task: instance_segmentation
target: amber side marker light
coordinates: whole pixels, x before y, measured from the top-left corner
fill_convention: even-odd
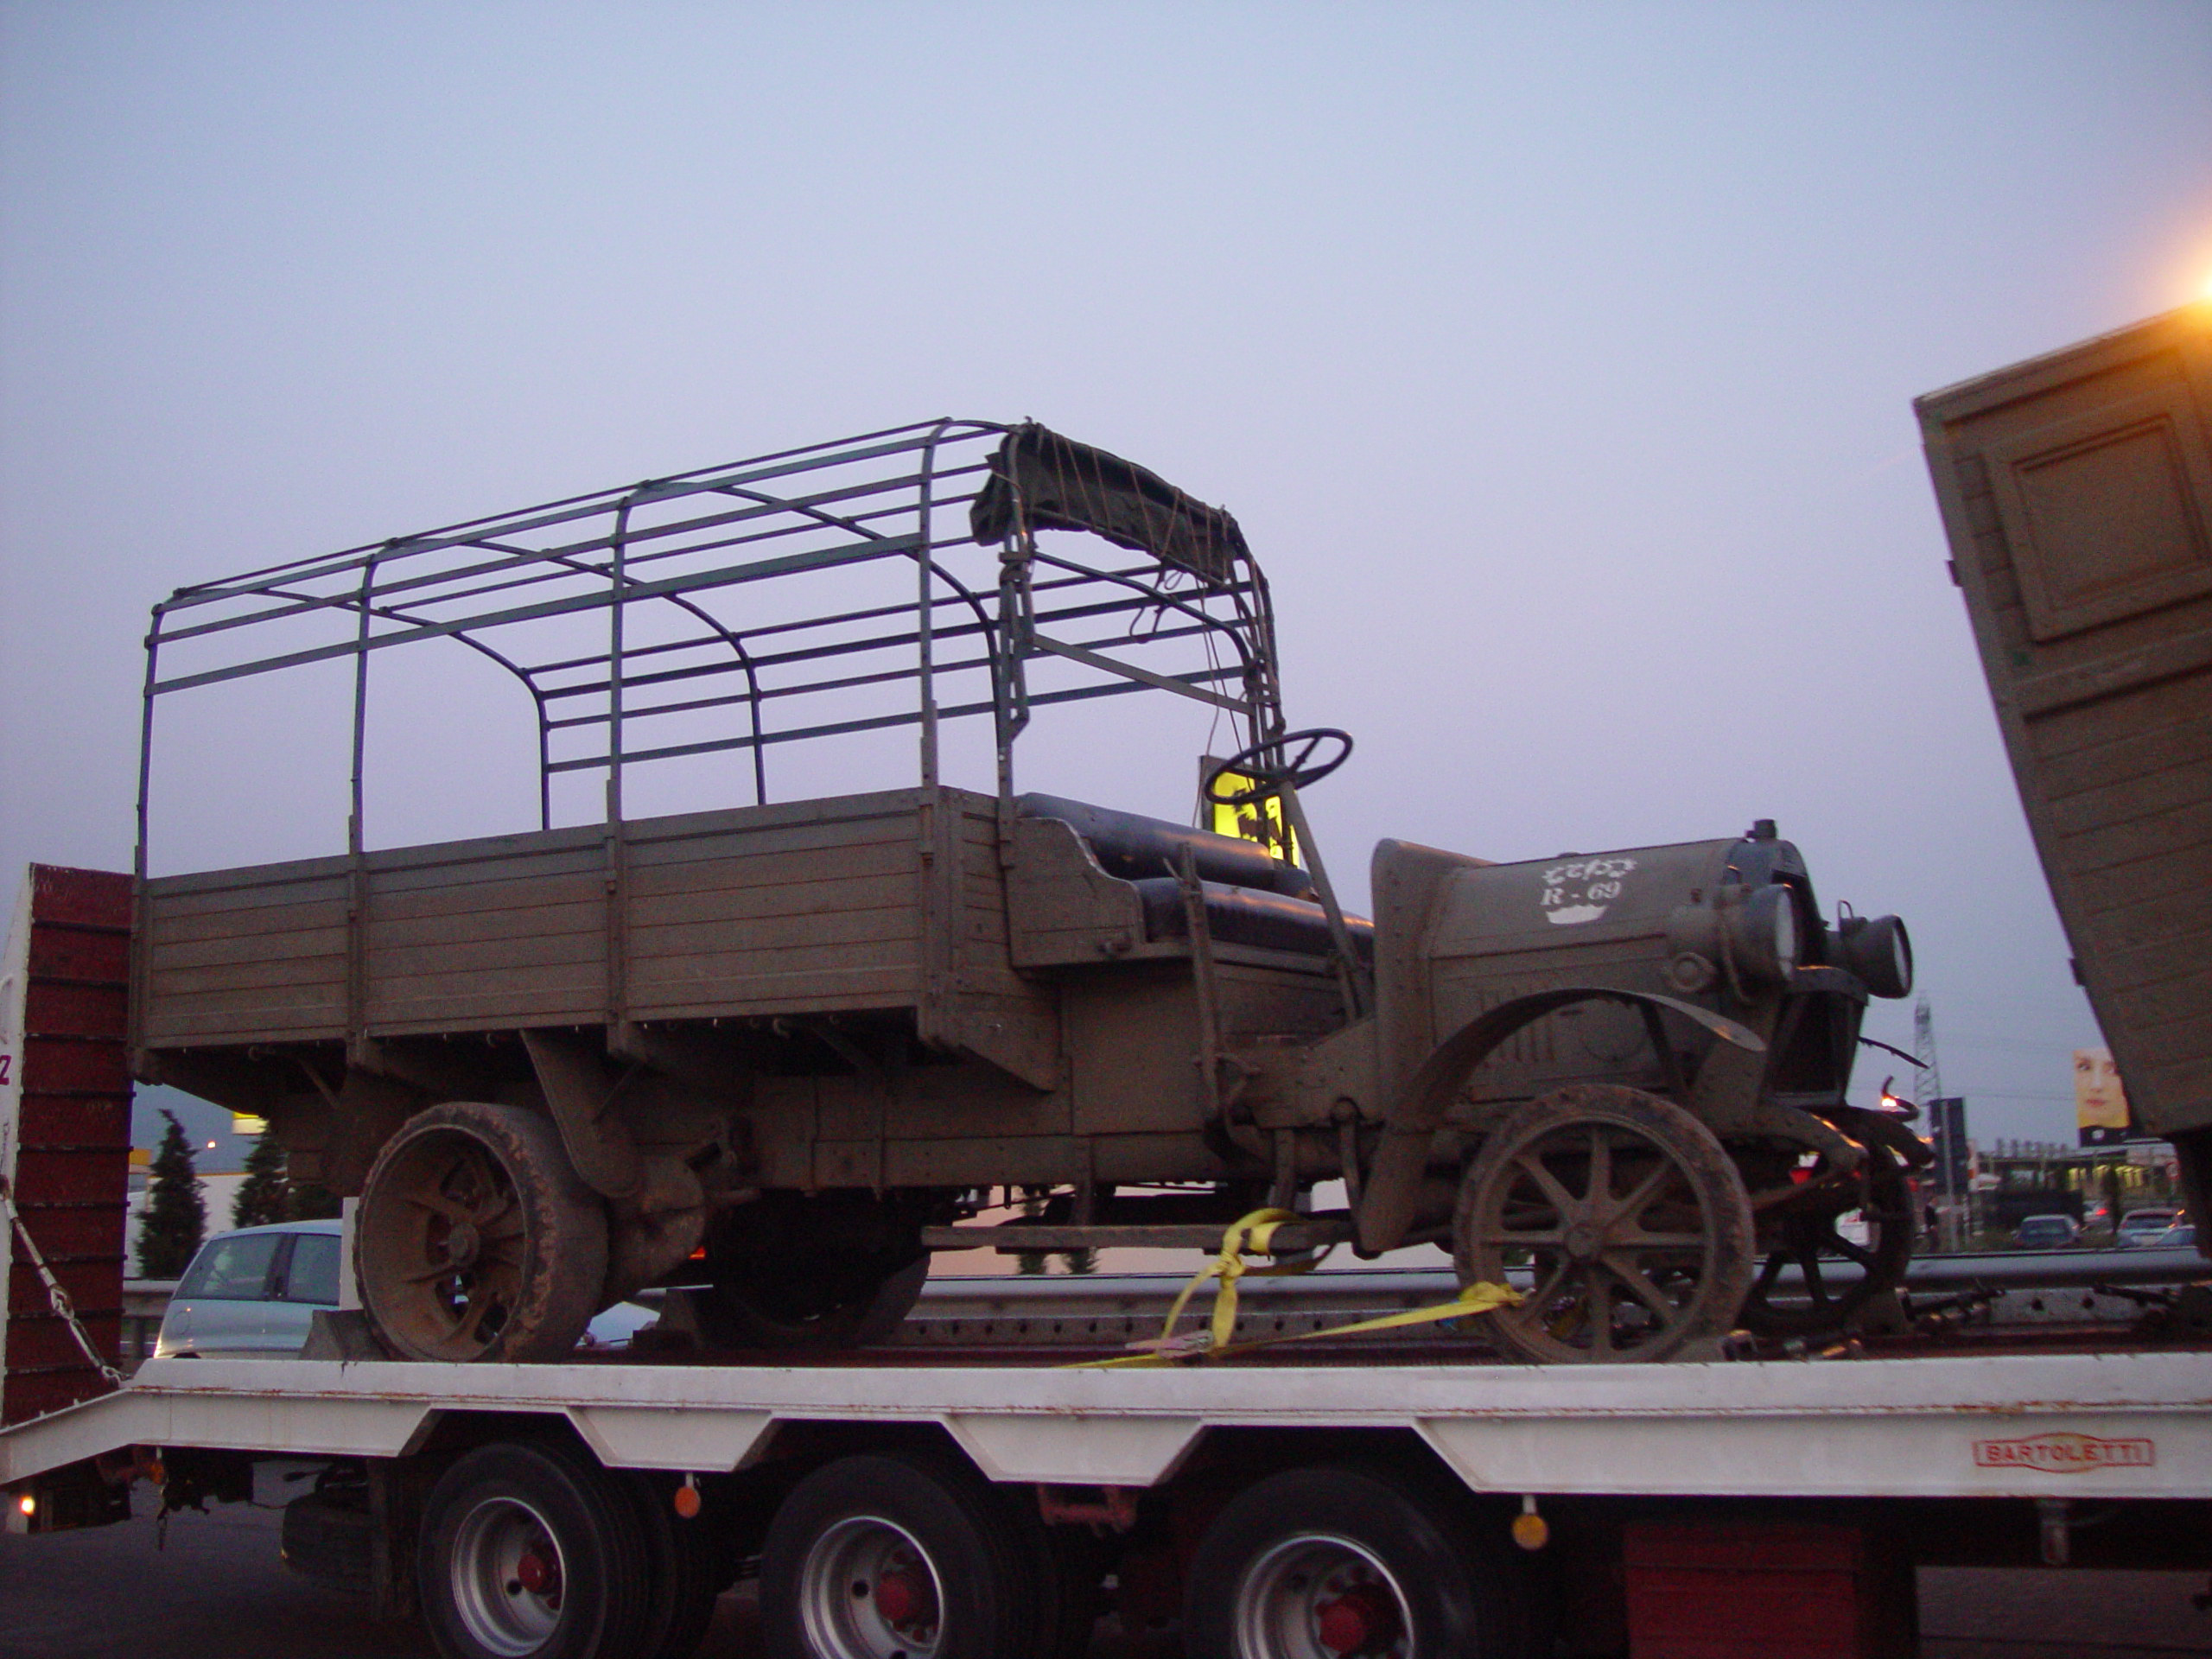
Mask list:
[[[19,1497],[17,1506],[20,1513],[26,1517],[33,1516],[36,1511],[37,1501],[34,1494],[25,1493]]]
[[[1548,1541],[1549,1531],[1548,1522],[1538,1513],[1535,1496],[1524,1494],[1522,1512],[1513,1518],[1510,1529],[1514,1542],[1523,1550],[1532,1552],[1542,1549]]]

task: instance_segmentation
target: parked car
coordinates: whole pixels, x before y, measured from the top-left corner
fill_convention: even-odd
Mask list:
[[[154,1357],[296,1357],[308,1338],[315,1309],[338,1306],[342,1223],[333,1219],[299,1221],[234,1230],[209,1238],[194,1255],[164,1313]],[[592,1320],[578,1346],[588,1350],[626,1348],[637,1332],[658,1318],[656,1310],[626,1300],[601,1312]]]
[[[2193,1222],[2184,1219],[2177,1222],[2151,1241],[2150,1247],[2159,1249],[2194,1249],[2196,1246],[2197,1229]]]
[[[155,1348],[155,1357],[295,1357],[306,1340],[315,1308],[336,1306],[339,1298],[341,1223],[334,1219],[293,1222],[244,1229],[215,1236],[203,1243],[181,1280],[165,1313]]]
[[[2147,1245],[2182,1221],[2181,1212],[2173,1206],[2145,1206],[2128,1211],[2122,1218],[2115,1233],[2113,1245],[2117,1249],[2138,1248]]]
[[[2012,1248],[2029,1249],[2050,1249],[2072,1248],[2079,1243],[2080,1229],[2072,1217],[2063,1214],[2039,1214],[2025,1217],[2018,1226],[2012,1238]]]

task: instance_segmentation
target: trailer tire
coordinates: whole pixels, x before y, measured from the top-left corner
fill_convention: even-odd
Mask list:
[[[418,1550],[417,1581],[424,1624],[445,1659],[581,1659],[638,1653],[648,1612],[648,1564],[633,1508],[613,1478],[577,1454],[546,1444],[494,1443],[467,1452],[447,1471],[425,1501]]]
[[[432,1107],[411,1117],[382,1148],[365,1179],[357,1219],[355,1266],[365,1309],[378,1336],[403,1357],[431,1361],[555,1361],[569,1356],[595,1312],[607,1267],[606,1206],[574,1171],[551,1122],[520,1107],[457,1101]]]
[[[641,1659],[692,1659],[710,1626],[718,1597],[735,1579],[740,1562],[728,1527],[714,1522],[711,1510],[685,1520],[676,1514],[672,1503],[674,1493],[664,1480],[633,1473],[623,1480],[637,1511],[648,1566],[646,1605],[636,1651]]]
[[[1037,1651],[1035,1564],[1001,1500],[980,1478],[950,1457],[923,1452],[849,1456],[817,1469],[792,1489],[770,1524],[760,1560],[760,1590],[765,1652],[772,1659],[893,1659],[893,1656],[925,1651],[934,1659],[1014,1659]]]
[[[1204,1535],[1191,1563],[1185,1595],[1185,1643],[1193,1659],[1333,1659],[1346,1654],[1449,1655],[1454,1659],[1524,1659],[1529,1651],[1524,1593],[1517,1574],[1487,1558],[1453,1494],[1382,1465],[1347,1465],[1306,1467],[1269,1477],[1248,1488],[1223,1510]]]

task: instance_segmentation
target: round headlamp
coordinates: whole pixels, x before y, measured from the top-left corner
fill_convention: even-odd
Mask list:
[[[1729,957],[1741,977],[1781,985],[1789,983],[1800,956],[1800,938],[1793,895],[1784,885],[1770,884],[1750,890],[1738,903],[1726,907],[1722,918]]]
[[[1913,961],[1909,936],[1901,918],[1893,915],[1873,918],[1846,916],[1839,922],[1838,937],[1841,964],[1864,983],[1873,996],[1899,999],[1910,994],[1913,982]]]

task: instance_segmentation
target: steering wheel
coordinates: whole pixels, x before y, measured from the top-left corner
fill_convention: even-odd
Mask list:
[[[1335,772],[1349,759],[1354,746],[1351,734],[1338,728],[1310,728],[1289,733],[1278,739],[1249,747],[1224,761],[1209,774],[1201,790],[1205,800],[1216,804],[1236,806],[1274,797],[1286,787],[1303,789]],[[1227,792],[1217,792],[1218,780],[1233,772],[1250,780],[1244,787]],[[1332,742],[1339,747],[1318,763],[1312,759],[1317,749]]]

